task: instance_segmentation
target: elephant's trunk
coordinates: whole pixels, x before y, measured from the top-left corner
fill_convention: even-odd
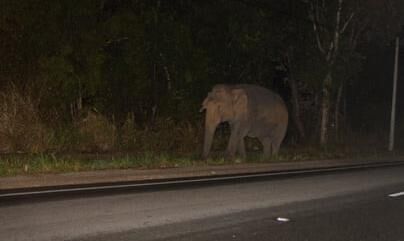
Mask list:
[[[216,112],[215,114],[215,111],[211,109],[207,109],[205,123],[205,129],[204,142],[202,158],[205,159],[209,156],[209,152],[210,152],[215,132],[217,126],[220,122],[220,118]]]

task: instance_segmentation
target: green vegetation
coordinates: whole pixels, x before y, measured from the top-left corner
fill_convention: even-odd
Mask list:
[[[113,168],[203,165],[198,159],[203,137],[203,114],[199,112],[201,102],[213,85],[220,83],[245,83],[256,84],[272,89],[281,95],[288,105],[290,121],[287,137],[282,147],[282,154],[271,161],[280,161],[355,156],[354,147],[363,146],[361,153],[369,153],[368,148],[382,150],[386,145],[391,86],[386,84],[386,76],[390,76],[389,44],[400,30],[404,13],[404,0],[389,0],[388,4],[372,0],[348,1],[310,1],[169,0],[85,0],[81,1],[61,0],[4,0],[0,5],[0,154],[4,154],[0,161],[0,176],[27,173],[60,172]],[[226,127],[220,127],[214,145],[216,151],[224,150],[228,134]],[[256,142],[249,141],[250,161],[259,161],[255,153],[261,147]],[[397,146],[402,142],[403,127],[397,126]],[[213,164],[227,163],[218,156]],[[340,32],[338,41],[334,39],[336,29]],[[404,118],[403,112],[398,112],[398,118]],[[327,48],[332,58],[327,59]],[[336,15],[342,21],[338,26]],[[334,150],[333,146],[345,146]],[[341,152],[347,147],[352,150]]]
[[[83,171],[88,171],[112,169],[125,169],[132,168],[141,169],[172,168],[196,166],[219,165],[223,165],[247,163],[260,163],[293,162],[299,161],[337,159],[339,158],[346,159],[380,158],[393,157],[399,153],[389,153],[379,150],[366,151],[362,150],[356,150],[340,147],[335,147],[331,149],[319,151],[318,147],[312,147],[287,149],[282,151],[278,156],[274,156],[269,160],[262,160],[260,153],[253,151],[249,153],[247,160],[242,160],[238,159],[231,161],[223,159],[220,153],[214,154],[212,158],[205,161],[198,159],[197,155],[193,154],[182,155],[174,154],[157,154],[153,153],[133,154],[126,153],[94,154],[24,154],[9,154],[0,156],[0,177],[20,175],[50,174]]]
[[[11,176],[21,174],[60,173],[67,172],[112,169],[135,168],[162,168],[193,165],[193,162],[187,158],[173,158],[168,155],[158,155],[146,154],[133,156],[125,155],[127,156],[99,155],[78,155],[57,157],[51,154],[40,154],[36,155],[17,155],[3,156],[0,160],[0,176]]]

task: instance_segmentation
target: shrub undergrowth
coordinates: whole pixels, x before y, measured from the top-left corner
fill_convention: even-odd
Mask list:
[[[113,118],[105,116],[101,113],[93,110],[88,110],[69,123],[50,123],[42,119],[37,103],[27,94],[20,93],[15,87],[11,87],[5,91],[0,93],[0,176],[4,176],[20,174],[47,173],[124,168],[162,168],[197,165],[218,165],[245,162],[279,162],[352,157],[363,153],[376,154],[377,150],[372,153],[358,149],[356,144],[340,145],[331,145],[326,148],[318,148],[318,146],[295,146],[284,144],[279,155],[267,160],[261,160],[260,144],[256,140],[247,138],[246,145],[249,152],[247,160],[241,161],[229,162],[223,159],[221,150],[225,149],[229,134],[228,126],[222,125],[217,132],[213,145],[212,159],[204,162],[198,159],[201,152],[203,136],[203,121],[177,121],[171,118],[158,118],[151,124],[138,125],[135,114],[129,114],[123,124],[118,127]],[[45,120],[53,118],[47,116]]]
[[[0,93],[0,152],[23,152],[36,153],[45,151],[50,148],[53,133],[41,120],[37,105],[30,96],[19,92],[15,87],[11,86],[5,91]]]

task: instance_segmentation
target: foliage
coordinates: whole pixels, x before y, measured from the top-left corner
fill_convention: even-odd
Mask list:
[[[83,149],[101,151],[122,150],[139,152],[176,150],[181,153],[198,150],[201,139],[203,115],[198,113],[201,101],[212,86],[217,83],[248,83],[259,84],[279,92],[286,101],[290,103],[290,90],[279,67],[285,54],[291,54],[291,73],[307,91],[303,93],[312,105],[304,110],[303,120],[310,129],[318,129],[315,116],[320,112],[316,100],[323,76],[327,69],[316,47],[308,12],[308,1],[274,1],[209,0],[203,1],[181,0],[164,1],[158,0],[141,1],[137,0],[87,0],[79,1],[61,0],[49,1],[27,0],[6,0],[1,2],[0,15],[0,88],[14,84],[24,100],[34,105],[25,104],[42,130],[39,135],[46,136],[50,133],[51,138],[45,137],[41,148],[27,148],[35,151],[50,150],[68,151],[77,150],[79,140],[93,144]],[[368,55],[367,44],[388,43],[397,32],[401,21],[403,0],[377,1],[373,0],[347,1],[346,8],[355,10],[356,15],[349,30],[359,29],[361,34],[355,46],[350,43],[351,36],[349,31],[341,40],[340,51],[335,67],[332,94],[335,95],[339,82],[359,82],[363,68],[364,57]],[[97,109],[98,113],[88,126],[78,123],[80,113],[89,109]],[[367,92],[373,91],[368,86],[349,84],[350,93]],[[323,29],[326,33],[335,22],[331,16],[323,22]],[[101,138],[97,131],[101,131],[112,139]],[[12,100],[12,91],[5,98]],[[344,21],[350,15],[344,15]]]

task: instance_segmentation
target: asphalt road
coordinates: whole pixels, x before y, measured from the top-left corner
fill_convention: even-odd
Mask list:
[[[404,240],[404,196],[390,197],[389,194],[404,192],[404,167],[389,167],[355,171],[287,177],[280,177],[254,181],[172,188],[161,190],[128,190],[123,193],[100,193],[96,195],[87,195],[50,197],[0,202],[0,240],[85,240],[89,241],[122,240],[276,240]],[[287,222],[278,221],[278,218],[286,218]]]

